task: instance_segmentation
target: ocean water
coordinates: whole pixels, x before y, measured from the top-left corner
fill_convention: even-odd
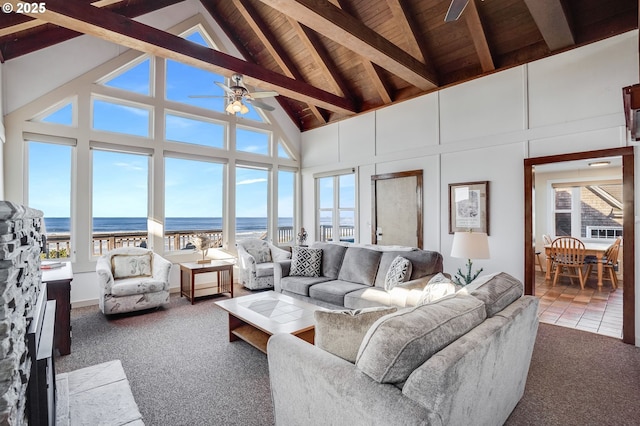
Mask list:
[[[147,231],[147,218],[93,218],[93,232],[137,231]],[[222,218],[166,218],[166,231],[189,230],[214,230],[222,228]],[[246,232],[267,230],[267,218],[240,217],[236,219],[236,228],[238,232]],[[70,218],[49,218],[45,217],[46,233],[68,233],[70,228]],[[278,226],[282,227],[287,226],[292,226],[293,222],[293,218],[278,218]]]

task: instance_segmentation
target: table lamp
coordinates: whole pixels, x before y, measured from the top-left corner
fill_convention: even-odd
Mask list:
[[[471,259],[488,259],[490,256],[489,251],[488,238],[487,233],[467,231],[465,232],[455,232],[451,252],[451,256],[457,258],[468,258],[466,275],[459,268],[454,279],[455,284],[466,285],[473,281],[483,271],[482,267],[472,275],[472,263]]]

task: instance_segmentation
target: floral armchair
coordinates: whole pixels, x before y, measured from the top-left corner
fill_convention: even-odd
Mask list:
[[[239,279],[243,286],[249,289],[260,289],[273,288],[274,284],[273,275],[273,266],[274,262],[290,259],[291,255],[289,251],[281,249],[266,241],[255,238],[250,238],[237,242],[239,275]]]
[[[96,267],[99,289],[99,308],[105,314],[112,314],[136,311],[157,307],[169,303],[169,275],[171,263],[151,250],[137,247],[125,247],[112,250],[98,259]]]

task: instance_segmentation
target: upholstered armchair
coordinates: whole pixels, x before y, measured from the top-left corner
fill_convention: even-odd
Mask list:
[[[157,307],[169,303],[169,275],[171,263],[151,250],[137,247],[125,247],[112,250],[98,259],[96,267],[99,289],[99,308],[105,314],[114,314],[142,310]]]
[[[281,249],[266,241],[255,238],[248,238],[237,243],[239,275],[239,279],[243,286],[249,289],[258,289],[273,288],[274,284],[273,271],[274,262],[283,261],[291,258],[291,252]]]

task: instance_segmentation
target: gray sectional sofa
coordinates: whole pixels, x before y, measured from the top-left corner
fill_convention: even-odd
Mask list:
[[[354,309],[385,305],[402,307],[415,305],[422,294],[422,290],[434,275],[443,271],[443,256],[437,252],[405,247],[316,242],[309,247],[322,250],[321,272],[319,277],[303,276],[290,276],[291,260],[274,262],[274,290],[331,309],[347,308]],[[409,260],[411,264],[411,273],[409,279],[387,292],[384,287],[386,274],[393,261],[398,255]]]
[[[401,309],[373,320],[364,337],[350,339],[359,348],[355,362],[344,359],[338,354],[310,344],[290,334],[276,334],[268,340],[269,373],[276,425],[403,425],[503,425],[523,394],[538,327],[537,309],[538,299],[533,296],[522,296],[523,288],[521,281],[501,272],[477,288],[466,288],[432,303]],[[342,333],[349,333],[349,327],[341,327]]]

